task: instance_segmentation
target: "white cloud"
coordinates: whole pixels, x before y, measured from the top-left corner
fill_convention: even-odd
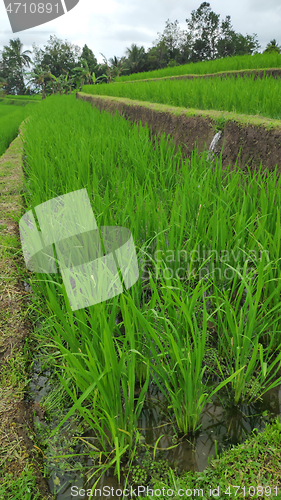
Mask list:
[[[70,12],[51,22],[36,28],[13,34],[10,28],[8,17],[5,11],[4,2],[0,2],[0,49],[9,43],[9,39],[19,37],[26,48],[31,48],[33,42],[42,47],[46,44],[50,36],[55,34],[59,38],[83,47],[85,43],[92,49],[99,62],[103,62],[99,52],[105,53],[107,58],[124,55],[126,47],[130,47],[133,42],[148,49],[157,38],[157,32],[163,32],[167,18],[173,21],[178,20],[182,30],[186,28],[185,20],[190,17],[191,11],[198,8],[202,0],[85,0],[81,0]],[[214,13],[220,14],[220,20],[224,19],[226,15],[230,15],[234,29],[244,35],[256,33],[263,48],[270,39],[275,38],[281,43],[280,27],[281,21],[281,0],[224,0],[208,0]]]

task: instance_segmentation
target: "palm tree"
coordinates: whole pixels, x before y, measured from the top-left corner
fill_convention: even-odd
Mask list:
[[[29,67],[32,62],[31,57],[27,54],[31,54],[31,51],[29,50],[22,51],[23,47],[23,45],[18,37],[17,39],[11,40],[9,42],[9,46],[4,46],[4,50],[7,54],[10,60],[14,62],[15,66],[16,66],[22,70],[25,66]]]
[[[113,70],[115,76],[118,77],[119,77],[124,70],[125,57],[119,58],[115,56],[114,57],[109,59],[109,61]]]
[[[126,49],[127,60],[126,61],[127,64],[131,73],[134,73],[139,72],[144,68],[146,61],[146,56],[145,49],[142,45],[142,47],[138,47],[136,44],[132,44],[131,47]]]
[[[46,95],[46,91],[47,81],[51,79],[51,74],[49,69],[45,70],[43,70],[36,68],[36,70],[28,73],[26,74],[31,76],[30,80],[27,83],[28,86],[31,83],[37,86],[38,87],[42,88],[42,99],[45,99]]]
[[[264,52],[265,53],[275,52],[280,53],[280,48],[277,43],[276,39],[273,39],[268,43]]]
[[[7,79],[7,85],[8,93],[24,94],[25,90],[24,75],[24,70],[25,66],[29,67],[32,62],[30,57],[31,51],[27,50],[23,51],[23,45],[19,38],[9,41],[9,45],[4,47],[2,53],[2,59],[1,64],[3,77]]]

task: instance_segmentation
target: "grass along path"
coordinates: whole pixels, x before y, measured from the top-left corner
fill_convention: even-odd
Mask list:
[[[25,403],[24,399],[29,377],[27,369],[29,360],[29,355],[27,347],[28,331],[26,293],[18,277],[17,266],[24,266],[18,229],[18,225],[13,218],[23,212],[21,194],[23,173],[21,164],[22,152],[21,138],[17,137],[6,152],[0,159],[0,308],[0,498],[7,500],[50,500],[54,497],[48,493],[47,483],[43,477],[41,470],[42,466],[40,452],[35,448],[36,438],[33,427],[33,407],[29,404]]]

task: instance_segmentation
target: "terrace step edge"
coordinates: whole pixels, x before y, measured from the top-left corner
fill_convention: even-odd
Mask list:
[[[263,170],[273,171],[277,165],[277,172],[281,173],[281,121],[258,116],[245,115],[224,111],[189,109],[156,103],[109,96],[100,96],[77,92],[76,98],[85,100],[99,109],[113,113],[118,112],[131,122],[140,121],[142,125],[146,124],[150,127],[153,134],[170,136],[176,148],[180,147],[184,158],[190,156],[196,144],[200,152],[208,150],[216,132],[222,131],[219,145],[222,150],[222,164],[225,169],[230,164],[232,168],[236,163],[243,171],[248,166],[251,170],[262,165]]]
[[[221,71],[216,73],[198,74],[187,74],[183,75],[167,76],[155,78],[149,78],[145,79],[120,81],[120,83],[133,83],[154,81],[169,80],[181,80],[201,78],[205,79],[218,77],[223,78],[234,76],[235,78],[240,77],[247,77],[254,76],[254,79],[260,78],[261,79],[265,76],[271,76],[274,78],[281,78],[281,68],[267,68],[265,69],[247,69],[237,70]],[[119,83],[117,77],[113,83]]]

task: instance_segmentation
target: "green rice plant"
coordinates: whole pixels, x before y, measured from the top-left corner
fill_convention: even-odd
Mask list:
[[[173,67],[169,67],[157,70],[147,72],[135,73],[131,75],[122,75],[115,79],[115,82],[132,81],[153,78],[159,78],[169,76],[175,76],[193,74],[198,75],[209,74],[228,71],[235,71],[251,69],[256,69],[281,68],[281,55],[277,53],[267,53],[263,54],[236,56],[195,63],[190,63]]]
[[[180,153],[174,154],[174,148],[167,148],[167,141],[163,140],[159,142],[148,137],[148,130],[138,126],[130,127],[126,121],[117,116],[113,118],[108,114],[100,113],[81,101],[65,101],[65,120],[72,125],[58,128],[57,121],[56,102],[50,98],[49,102],[43,102],[28,125],[28,130],[25,136],[25,145],[26,161],[29,166],[28,177],[26,184],[26,202],[28,206],[31,201],[28,191],[34,194],[32,201],[33,207],[53,197],[87,186],[94,213],[98,213],[100,225],[111,225],[113,217],[116,225],[127,225],[129,219],[133,217],[135,222],[134,238],[136,243],[146,240],[155,228],[154,222],[151,218],[151,207],[157,200],[158,196],[165,200],[167,194],[170,201],[176,182],[176,174],[180,160]],[[99,128],[94,131],[93,126],[99,120]],[[134,193],[132,197],[127,196],[127,192]],[[146,170],[138,166],[146,164]],[[50,130],[46,137],[46,128]],[[37,141],[32,140],[36,134]],[[150,201],[149,195],[154,195]],[[111,134],[105,133],[110,129]],[[77,136],[78,129],[81,135]]]
[[[136,284],[121,295],[97,305],[72,312],[61,275],[33,274],[29,278],[37,300],[32,307],[46,318],[55,348],[54,360],[67,374],[62,381],[73,403],[72,412],[78,411],[94,431],[96,439],[93,455],[98,459],[100,453],[105,461],[97,467],[96,474],[113,464],[118,474],[123,457],[132,457],[138,440],[137,424],[150,377],[165,395],[180,429],[185,432],[198,428],[203,407],[216,392],[228,390],[236,401],[255,399],[276,382],[276,369],[279,363],[280,341],[280,226],[281,183],[276,171],[265,176],[260,168],[247,174],[235,169],[222,169],[221,156],[212,163],[196,149],[188,160],[183,161],[180,150],[176,152],[170,140],[164,137],[156,138],[147,127],[129,123],[120,115],[101,112],[72,96],[55,96],[47,99],[34,109],[26,126],[23,149],[26,157],[25,199],[28,210],[48,200],[76,190],[86,188],[98,226],[122,226],[131,229],[140,265],[140,277]],[[211,388],[207,387],[203,357],[207,347],[207,340],[217,348],[219,359],[224,356],[225,366],[217,364],[223,375],[221,383]],[[140,395],[135,397],[136,377],[141,385]],[[206,325],[211,319],[215,331],[211,336]],[[259,386],[253,387],[253,376],[258,380]]]
[[[204,298],[205,285],[199,282],[195,288],[189,292],[180,285],[175,287],[162,284],[165,299],[164,303],[161,302],[158,289],[151,279],[151,287],[154,293],[154,300],[148,315],[145,317],[135,308],[135,315],[139,316],[139,321],[146,333],[146,340],[149,344],[153,361],[151,366],[153,379],[169,403],[168,408],[172,408],[179,430],[185,433],[198,429],[198,422],[205,405],[211,400],[212,396],[232,380],[239,372],[233,374],[222,382],[209,393],[210,388],[203,384],[203,378],[206,367],[202,365],[206,347],[207,329],[207,313]],[[203,319],[197,319],[200,309],[203,309]]]
[[[81,120],[76,124],[83,134],[83,139],[75,137],[76,126],[54,129],[55,120],[59,119],[55,109],[57,105],[53,100],[50,118],[48,112],[51,105],[51,100],[29,126],[29,136],[37,140],[25,140],[25,149],[29,166],[28,185],[30,192],[34,193],[33,206],[60,194],[87,186],[94,212],[99,212],[104,225],[113,223],[113,219],[122,226],[134,219],[134,237],[137,245],[149,240],[156,245],[155,250],[165,254],[179,247],[182,259],[186,264],[190,253],[195,249],[196,243],[210,253],[212,263],[216,263],[224,251],[227,262],[235,267],[245,259],[246,251],[257,252],[268,244],[271,236],[276,229],[275,216],[279,193],[274,188],[273,179],[267,188],[260,176],[254,177],[247,195],[239,171],[222,176],[221,165],[218,161],[214,169],[207,168],[206,158],[195,153],[188,162],[182,162],[179,170],[180,155],[174,155],[173,149],[167,148],[163,137],[160,142],[148,139],[148,130],[135,126],[130,128],[126,122],[91,109],[86,103],[77,102],[75,110],[64,107],[65,118],[69,115],[70,122],[74,122],[78,109]],[[93,116],[100,120],[100,133],[91,134]],[[263,204],[263,212],[269,208],[272,215],[259,217],[259,198]],[[179,260],[172,256],[171,268],[175,270]],[[122,168],[123,176],[111,176],[112,172]],[[102,127],[111,128],[110,138],[102,132]],[[227,267],[221,257],[220,268],[223,272]],[[68,146],[61,154],[64,137]],[[132,193],[131,197],[123,197],[128,192]],[[265,238],[267,226],[270,233]],[[89,154],[88,147],[93,149]],[[224,279],[218,274],[218,279]],[[273,244],[271,250],[275,252]]]
[[[165,104],[179,107],[200,109],[207,110],[216,110],[263,116],[278,119],[281,117],[280,96],[280,78],[266,77],[254,80],[254,76],[248,77],[245,76],[236,78],[232,76],[223,79],[219,78],[186,80],[162,80],[143,82],[137,82],[132,85],[128,85],[124,83],[104,84],[97,86],[87,85],[82,88],[83,92],[94,95],[103,95],[130,98],[129,99]]]
[[[93,306],[89,308],[90,316],[86,315],[85,310],[76,312],[77,326],[71,336],[69,327],[66,331],[54,317],[51,322],[54,341],[59,348],[64,360],[66,373],[72,382],[72,390],[60,376],[61,382],[73,401],[74,405],[61,422],[56,431],[77,409],[94,432],[99,444],[95,449],[106,456],[108,461],[95,472],[103,471],[115,464],[120,482],[120,472],[121,460],[125,452],[132,453],[137,421],[141,411],[149,380],[149,362],[146,371],[146,379],[138,398],[135,398],[135,360],[138,353],[135,348],[133,325],[131,325],[124,299],[121,296],[121,308],[127,333],[122,343],[113,337],[111,326],[116,314],[114,304],[110,314],[109,322],[106,316],[108,312],[108,306]],[[56,297],[48,287],[49,303],[51,311],[56,313],[56,317],[63,321],[63,316],[57,303]],[[74,313],[67,307],[69,317],[74,327]],[[114,458],[110,460],[113,450],[115,454]],[[83,335],[80,328],[83,327]],[[67,305],[67,296],[65,301]]]
[[[268,274],[267,268],[271,268],[271,262],[265,265],[266,254],[264,252],[257,267],[257,277],[253,282],[252,278],[253,272],[246,275],[247,267],[247,262],[245,262],[242,274],[235,270],[241,280],[240,284],[237,289],[237,293],[235,302],[230,301],[230,294],[225,291],[221,304],[217,294],[216,303],[220,305],[217,310],[220,345],[221,353],[224,357],[228,372],[232,374],[242,366],[246,368],[233,378],[231,384],[234,396],[234,403],[257,400],[268,390],[281,384],[281,377],[277,378],[277,374],[281,366],[281,353],[277,352],[275,356],[269,355],[270,351],[267,345],[265,351],[259,339],[266,328],[271,330],[271,346],[277,336],[280,351],[280,330],[276,331],[276,324],[280,324],[279,303],[267,311],[266,305],[270,302],[271,296],[261,305],[260,300],[263,286]],[[280,296],[281,285],[279,280],[275,280],[275,286],[274,295]],[[246,297],[242,307],[240,304],[242,294],[246,288]],[[217,361],[219,369],[222,375],[222,369],[219,361]]]
[[[30,167],[28,186],[37,198],[33,200],[33,206],[57,195],[87,186],[93,205],[93,211],[99,212],[103,225],[115,223],[122,225],[134,220],[134,236],[136,244],[142,247],[143,242],[150,240],[154,245],[158,256],[180,248],[180,258],[172,257],[170,267],[175,273],[180,261],[195,274],[203,265],[194,259],[188,263],[190,253],[194,251],[197,243],[210,254],[210,273],[213,267],[216,280],[222,282],[229,279],[223,273],[229,269],[225,262],[237,268],[246,258],[246,250],[258,254],[261,247],[266,249],[274,230],[278,230],[274,219],[280,191],[274,189],[274,179],[262,184],[261,176],[253,177],[247,195],[239,171],[222,177],[221,165],[218,161],[214,169],[206,168],[206,158],[195,153],[188,162],[183,162],[179,170],[180,155],[175,156],[172,149],[166,147],[166,142],[163,137],[160,142],[148,140],[148,130],[135,126],[130,128],[126,122],[91,109],[86,103],[76,102],[75,110],[64,105],[64,114],[73,123],[78,109],[81,120],[76,123],[84,138],[75,138],[76,127],[70,125],[59,131],[53,128],[58,116],[55,110],[58,102],[50,101],[28,127],[33,141],[26,141],[25,149]],[[100,133],[91,134],[91,125],[94,115],[100,120]],[[273,258],[277,258],[276,245],[272,244],[269,251]],[[123,176],[112,177],[112,171],[122,168]],[[111,130],[110,137],[102,132],[102,126]],[[61,153],[63,136],[68,147]],[[260,216],[260,199],[263,204],[263,216]],[[132,193],[132,197],[123,197],[128,192]],[[271,211],[267,217],[264,213],[267,209]],[[93,153],[87,152],[91,146]],[[215,268],[219,260],[219,269]],[[226,259],[222,258],[225,252]]]

